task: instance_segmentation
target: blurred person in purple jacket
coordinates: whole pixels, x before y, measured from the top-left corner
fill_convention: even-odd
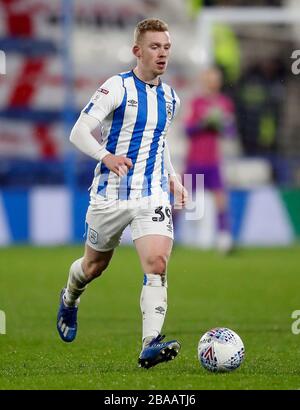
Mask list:
[[[187,117],[185,121],[185,129],[189,139],[189,144],[186,162],[186,168],[185,173],[193,175],[200,174],[204,174],[204,189],[212,192],[214,197],[217,213],[217,227],[218,231],[217,240],[217,246],[220,251],[226,253],[232,250],[233,244],[230,227],[227,196],[224,181],[221,170],[222,160],[222,155],[220,145],[221,138],[226,137],[234,138],[236,135],[235,108],[232,100],[221,92],[223,80],[221,71],[216,66],[202,71],[200,77],[201,93],[192,98],[189,104]],[[195,181],[193,178],[193,190],[196,190]]]

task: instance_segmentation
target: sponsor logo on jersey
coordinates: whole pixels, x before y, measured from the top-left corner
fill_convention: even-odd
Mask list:
[[[99,88],[98,91],[106,95],[110,92],[108,90],[103,88]]]
[[[130,100],[128,100],[128,106],[135,107],[137,107],[138,102],[132,99]]]

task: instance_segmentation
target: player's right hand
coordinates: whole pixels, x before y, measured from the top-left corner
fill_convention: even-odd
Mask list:
[[[174,205],[175,205],[177,209],[181,209],[186,206],[188,199],[188,192],[184,186],[181,183],[177,176],[170,176],[169,180],[170,186],[170,191],[173,193],[175,201]]]
[[[102,161],[106,166],[109,169],[116,174],[116,175],[121,177],[127,174],[130,168],[134,167],[133,166],[131,159],[123,156],[113,155],[114,154],[109,154],[104,157]]]

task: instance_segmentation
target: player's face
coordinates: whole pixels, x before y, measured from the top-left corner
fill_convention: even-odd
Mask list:
[[[154,78],[164,73],[167,67],[170,51],[171,44],[170,37],[168,32],[155,32],[147,31],[143,36],[140,43],[136,47],[135,54],[138,58],[138,63],[139,67],[144,73],[148,73],[150,75]]]

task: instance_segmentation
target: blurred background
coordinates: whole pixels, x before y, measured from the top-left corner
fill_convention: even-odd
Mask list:
[[[175,169],[182,175],[188,167],[191,138],[187,130],[190,103],[201,91],[200,72],[212,66],[217,66],[222,74],[221,92],[231,103],[231,114],[234,119],[234,129],[228,139],[219,132],[220,164],[226,185],[231,235],[239,246],[286,246],[299,240],[300,232],[300,75],[292,71],[293,52],[300,48],[300,5],[298,0],[259,0],[253,1],[227,0],[84,0],[0,0],[0,49],[6,54],[0,72],[0,246],[22,243],[41,245],[53,245],[83,242],[84,222],[95,162],[74,149],[69,141],[69,133],[81,110],[93,93],[108,77],[134,67],[135,61],[131,52],[134,26],[140,19],[155,17],[165,20],[169,25],[172,41],[172,55],[168,70],[162,79],[175,88],[181,99],[181,111],[169,133],[169,144]],[[175,213],[176,242],[199,248],[215,247],[217,227],[217,212],[213,196],[208,189],[205,196],[205,215],[198,223],[185,220],[185,214]],[[130,241],[130,234],[124,233],[123,243]]]

